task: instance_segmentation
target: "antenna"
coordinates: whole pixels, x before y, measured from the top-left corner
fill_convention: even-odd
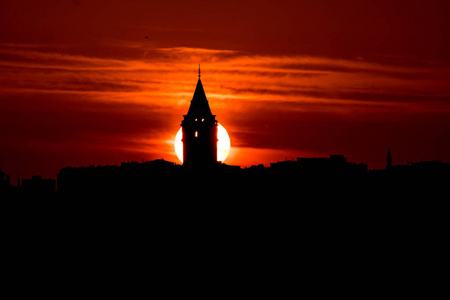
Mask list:
[[[201,76],[200,65],[199,63],[198,77],[200,78]]]

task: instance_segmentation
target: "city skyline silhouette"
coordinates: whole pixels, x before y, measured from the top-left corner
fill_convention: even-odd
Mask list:
[[[393,165],[390,145],[387,149],[385,168],[380,170],[369,170],[365,163],[349,162],[344,155],[331,154],[327,157],[298,157],[294,160],[287,160],[270,163],[270,168],[260,164],[245,168],[239,166],[226,164],[217,160],[218,146],[218,122],[212,113],[202,83],[199,65],[197,83],[188,110],[181,123],[183,150],[183,165],[161,159],[140,162],[133,161],[123,162],[119,165],[95,165],[76,167],[68,166],[60,169],[55,180],[37,175],[29,179],[17,177],[17,187],[12,186],[10,176],[3,172],[1,174],[0,193],[9,196],[60,196],[64,197],[97,196],[101,197],[138,196],[153,189],[153,196],[165,190],[170,190],[173,185],[173,179],[178,178],[178,187],[170,197],[181,198],[195,195],[195,199],[206,199],[213,190],[230,196],[236,192],[249,197],[268,195],[275,197],[282,195],[286,198],[292,191],[285,186],[295,186],[314,194],[325,185],[328,190],[319,194],[322,196],[341,195],[351,199],[356,199],[363,193],[376,188],[376,196],[383,192],[397,193],[400,187],[407,190],[406,194],[417,190],[416,184],[421,184],[420,190],[427,190],[431,187],[434,192],[444,190],[445,184],[450,178],[450,163],[438,161],[413,162],[406,165]]]
[[[103,288],[99,275],[108,272],[123,282],[120,271],[172,285],[166,276],[188,264],[218,266],[217,271],[238,274],[237,289],[281,298],[301,293],[292,271],[297,269],[315,295],[413,295],[422,298],[438,298],[446,286],[439,270],[447,258],[445,242],[450,169],[450,1],[438,0],[317,0],[197,1],[101,0],[0,0],[0,198],[3,205],[7,284],[16,292],[59,292],[72,283],[82,286]],[[53,271],[65,284],[55,289],[51,283]],[[123,285],[114,291],[129,296],[137,293]],[[70,274],[88,274],[88,280],[71,280]]]
[[[386,169],[389,148],[392,166],[406,166],[421,162],[450,161],[450,108],[448,88],[450,81],[450,50],[446,40],[450,30],[446,13],[450,5],[442,1],[375,1],[364,5],[355,0],[341,4],[328,1],[293,1],[241,3],[239,9],[229,3],[212,3],[201,1],[194,4],[176,0],[156,7],[147,1],[137,0],[133,6],[119,2],[36,2],[24,0],[19,2],[4,2],[0,13],[0,169],[14,186],[23,179],[30,180],[35,176],[55,180],[60,170],[66,167],[111,166],[130,161],[154,161],[161,158],[179,165],[173,143],[196,89],[197,65],[201,63],[201,81],[211,111],[226,129],[231,139],[231,148],[224,164],[247,168],[303,158],[328,158],[332,155],[343,155],[350,162],[366,164],[369,171]]]

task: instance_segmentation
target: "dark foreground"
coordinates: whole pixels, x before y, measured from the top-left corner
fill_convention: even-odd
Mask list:
[[[413,295],[420,298],[434,298],[441,293],[444,281],[442,274],[447,259],[448,213],[448,176],[398,176],[394,173],[368,173],[362,176],[311,174],[306,175],[293,172],[272,172],[265,169],[246,172],[231,169],[223,171],[187,170],[161,171],[143,176],[108,174],[101,178],[97,172],[105,171],[100,168],[96,170],[68,170],[72,179],[54,194],[14,193],[2,199],[4,273],[8,274],[6,284],[20,294],[25,287],[34,294],[61,295],[111,294],[125,298],[156,294],[211,297],[262,296],[275,299],[306,296],[359,298]]]

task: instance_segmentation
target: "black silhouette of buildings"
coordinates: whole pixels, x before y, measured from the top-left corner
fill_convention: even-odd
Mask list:
[[[8,195],[15,191],[14,187],[10,185],[10,176],[0,170],[0,197],[1,199],[3,195]]]
[[[349,195],[353,198],[361,198],[373,196],[389,198],[390,196],[403,197],[410,195],[419,189],[423,190],[444,191],[448,194],[446,187],[450,179],[450,164],[437,161],[428,161],[402,165],[393,165],[389,146],[386,161],[386,168],[382,170],[368,170],[367,164],[349,162],[344,155],[331,155],[327,157],[299,157],[295,160],[278,161],[265,168],[262,164],[243,169],[238,166],[230,166],[217,161],[218,122],[212,113],[202,83],[199,65],[197,85],[187,113],[181,123],[183,148],[183,166],[161,159],[139,162],[124,162],[118,165],[80,167],[74,168],[70,167],[62,168],[57,175],[57,181],[34,176],[30,179],[22,179],[21,185],[18,177],[17,187],[11,187],[9,176],[0,171],[0,194],[11,193],[27,195],[48,195],[55,194],[65,196],[103,196],[108,199],[123,199],[133,197],[137,199],[154,199],[159,200],[176,197],[185,200],[193,198],[215,200],[214,196],[219,190],[221,194],[235,199],[238,194],[249,199],[273,197],[300,198],[332,196],[333,200],[338,195]]]
[[[448,198],[449,195],[448,182],[450,182],[450,163],[445,163],[437,160],[433,161],[423,161],[410,163],[409,160],[406,165],[393,165],[392,162],[390,147],[388,149],[386,169],[368,171],[368,185],[375,193],[379,195],[381,199],[394,199],[397,201],[410,201],[420,199],[425,200],[443,198]]]
[[[139,162],[124,162],[119,165],[113,165],[63,168],[57,175],[57,181],[34,176],[30,179],[22,179],[21,186],[10,186],[10,177],[1,171],[0,194],[29,196],[40,195],[75,196],[80,199],[95,197],[95,199],[137,199],[146,200],[183,199],[187,201],[192,198],[213,200],[212,195],[217,192],[223,197],[233,199],[260,199],[268,197],[279,199],[305,199],[327,197],[335,198],[340,195],[345,195],[350,199],[360,199],[369,198],[381,200],[392,199],[408,199],[414,196],[432,197],[439,195],[444,198],[448,196],[448,183],[450,179],[450,164],[437,161],[423,161],[406,165],[393,165],[385,169],[369,171],[366,164],[349,162],[344,155],[331,155],[326,158],[322,157],[316,158],[300,157],[295,160],[289,160],[272,163],[268,167],[257,165],[246,168],[219,164],[205,172],[199,172],[191,168],[161,159]],[[58,188],[55,194],[56,182]]]
[[[4,172],[0,170],[0,187],[5,187],[10,185],[10,176],[5,173]]]
[[[39,176],[34,176],[33,175],[31,179],[22,179],[21,184],[19,187],[21,191],[22,192],[27,194],[50,195],[54,194],[56,191],[56,181],[52,179],[45,179],[38,175]]]
[[[390,152],[390,147],[388,147],[387,159],[386,168],[386,169],[390,169],[392,165],[391,153]]]
[[[271,163],[270,166],[273,170],[289,173],[295,172],[297,175],[310,178],[316,178],[319,176],[322,178],[336,178],[336,179],[348,177],[358,177],[365,176],[368,171],[367,165],[363,163],[359,163],[359,164],[348,162],[346,157],[342,155],[330,155],[330,158],[298,158],[294,161],[283,161],[275,163]]]
[[[376,170],[371,170],[369,173],[372,179],[380,179],[380,178],[398,183],[428,183],[433,182],[438,183],[450,179],[450,163],[442,162],[438,160],[426,161],[414,162],[403,165],[387,165],[386,169]]]
[[[146,161],[141,163],[133,161],[131,162],[123,162],[119,165],[94,166],[74,168],[68,167],[61,169],[57,177],[58,189],[58,193],[65,195],[92,195],[90,194],[103,195],[135,194],[144,193],[140,197],[147,199],[161,197],[161,192],[165,192],[173,187],[180,178],[180,174],[179,170],[181,166],[163,159],[158,159],[153,161]]]
[[[52,179],[44,179],[40,176],[34,176],[30,179],[22,179],[20,182],[20,177],[18,176],[16,186],[11,185],[10,180],[10,176],[1,171],[0,172],[0,196],[6,195],[9,196],[18,196],[22,195],[27,197],[36,195],[39,196],[51,196],[55,195],[56,191],[56,181]]]
[[[294,161],[282,161],[270,164],[270,168],[261,165],[244,168],[222,164],[217,164],[215,168],[211,168],[206,172],[200,172],[196,169],[192,173],[192,168],[170,162],[163,159],[144,162],[127,162],[120,165],[94,166],[76,168],[68,167],[61,169],[58,175],[58,192],[62,194],[98,194],[102,195],[113,194],[136,194],[151,195],[158,198],[161,193],[169,192],[171,196],[182,198],[197,197],[207,197],[212,190],[221,191],[222,194],[249,194],[254,196],[270,190],[271,193],[292,193],[296,189],[283,189],[287,185],[291,187],[302,187],[315,182],[321,185],[327,181],[331,183],[349,178],[362,179],[368,174],[367,165],[348,162],[344,155],[332,155],[328,158],[298,158]]]
[[[216,116],[212,114],[201,80],[200,69],[199,65],[198,77],[199,77],[197,84],[188,112],[184,117],[181,124],[182,128],[183,156],[183,165],[191,167],[209,167],[217,165],[217,122],[215,118]]]

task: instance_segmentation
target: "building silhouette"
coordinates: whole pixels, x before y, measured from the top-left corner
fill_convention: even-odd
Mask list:
[[[199,65],[198,76],[198,81],[196,87],[188,112],[184,117],[181,124],[182,130],[183,154],[183,165],[191,167],[206,167],[215,166],[217,163],[217,121],[212,113],[201,81],[200,67]]]
[[[112,165],[62,168],[57,175],[57,190],[55,195],[55,181],[35,176],[31,179],[22,179],[20,187],[11,186],[9,176],[1,172],[0,195],[25,196],[28,200],[36,196],[47,195],[60,197],[73,196],[77,199],[99,199],[111,201],[124,201],[128,199],[160,202],[169,199],[188,201],[192,199],[222,201],[218,199],[257,201],[290,200],[337,199],[341,197],[360,201],[370,199],[380,201],[393,200],[397,201],[404,200],[410,201],[418,196],[428,199],[447,198],[449,193],[448,184],[450,177],[450,164],[437,161],[424,161],[402,165],[396,165],[389,168],[369,171],[366,164],[350,162],[342,155],[331,155],[327,157],[299,157],[294,160],[279,161],[267,167],[261,164],[245,168],[223,164],[219,164],[205,172],[161,159],[138,162],[124,162],[118,165]],[[217,192],[219,197],[211,196]]]
[[[244,168],[222,164],[218,164],[213,168],[209,168],[207,172],[199,172],[195,169],[161,159],[143,162],[124,162],[119,165],[94,166],[74,168],[68,167],[61,169],[57,177],[59,195],[115,195],[138,195],[144,199],[178,198],[187,200],[191,197],[198,199],[210,199],[212,191],[220,191],[221,196],[237,197],[236,195],[244,196],[250,199],[259,199],[269,195],[276,197],[283,197],[289,195],[298,197],[299,187],[304,191],[314,187],[339,185],[346,188],[350,182],[354,185],[356,181],[361,182],[367,178],[367,164],[350,162],[342,155],[330,155],[330,158],[299,158],[293,161],[282,161],[275,163],[271,163],[268,168],[261,165]]]
[[[295,175],[313,179],[320,177],[321,179],[328,178],[336,180],[351,177],[356,177],[360,178],[366,175],[368,171],[367,165],[363,163],[359,163],[348,162],[346,157],[343,155],[330,155],[330,158],[321,157],[317,158],[303,157],[299,157],[295,160],[288,160],[270,164],[271,169],[288,174],[296,173]]]
[[[56,181],[52,179],[45,179],[40,176],[34,176],[30,179],[24,179],[20,180],[20,176],[18,174],[17,181],[17,185],[15,186],[11,185],[10,176],[1,171],[0,172],[0,200],[3,196],[12,197],[19,197],[23,196],[28,199],[34,198],[36,196],[44,196],[43,198],[47,199],[46,195],[47,196],[54,196],[56,193]]]
[[[5,173],[4,172],[0,170],[0,187],[6,187],[10,185],[10,176]]]
[[[56,181],[52,179],[45,179],[38,175],[39,176],[34,176],[33,175],[31,179],[22,179],[21,184],[22,185],[17,187],[20,188],[21,192],[28,194],[43,195],[51,195],[56,192]]]
[[[390,147],[388,147],[387,159],[386,168],[386,169],[390,169],[392,166],[392,162],[390,150]]]
[[[142,198],[149,199],[160,196],[160,194],[170,190],[170,187],[174,185],[174,179],[181,177],[180,170],[181,166],[163,159],[158,159],[151,161],[143,161],[142,163],[134,161],[130,162],[123,162],[119,165],[102,165],[75,168],[71,167],[62,168],[57,176],[57,188],[59,194],[66,195],[95,195],[142,194]]]

